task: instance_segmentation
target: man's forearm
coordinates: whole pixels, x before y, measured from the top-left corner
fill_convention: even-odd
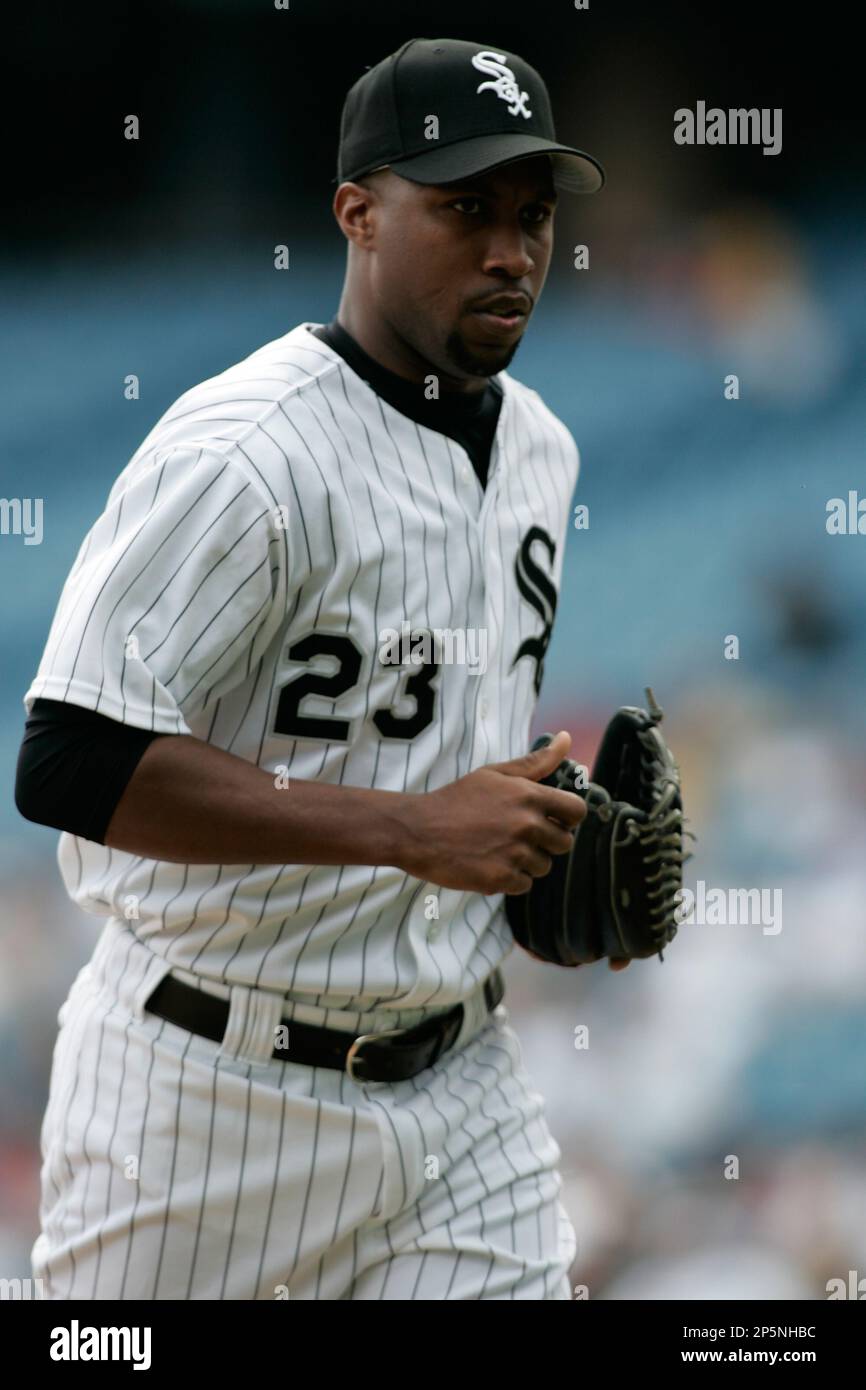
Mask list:
[[[110,820],[104,843],[112,847],[162,861],[196,864],[289,863],[403,865],[411,839],[407,824],[409,806],[416,798],[398,793],[295,780],[281,787],[273,775],[236,756],[188,735],[172,735],[156,738],[145,751]]]

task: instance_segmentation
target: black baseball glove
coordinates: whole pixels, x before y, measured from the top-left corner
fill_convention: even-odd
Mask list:
[[[646,691],[649,710],[622,706],[608,723],[589,781],[580,765],[565,759],[544,783],[584,797],[588,813],[575,832],[572,850],[554,857],[549,875],[535,879],[529,893],[506,896],[506,913],[516,942],[537,956],[563,966],[577,966],[606,957],[625,960],[659,956],[677,932],[676,911],[684,861],[683,816],[679,771],[658,727],[663,715],[649,687]],[[536,749],[552,741],[548,733],[535,742]]]

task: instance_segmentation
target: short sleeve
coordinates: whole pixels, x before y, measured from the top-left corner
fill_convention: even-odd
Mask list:
[[[86,537],[64,587],[36,677],[23,699],[28,714],[36,697],[72,702],[122,722],[160,733],[191,733],[188,721],[222,693],[241,683],[277,632],[284,615],[288,565],[287,536],[276,501],[245,463],[210,450],[184,446],[122,475],[112,489],[106,508]]]

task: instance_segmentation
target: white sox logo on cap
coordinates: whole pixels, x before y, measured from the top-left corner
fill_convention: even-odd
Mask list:
[[[597,159],[557,140],[548,92],[540,74],[519,55],[465,40],[413,38],[358,79],[347,95],[341,119],[336,183],[352,180],[379,169],[390,168],[396,175],[423,185],[443,185],[457,182],[523,159],[549,155],[556,188],[573,193],[597,192],[605,178]],[[431,142],[426,125],[430,111],[437,111],[444,137]]]
[[[483,82],[476,88],[477,93],[487,90],[493,90],[498,97],[509,103],[508,110],[511,115],[521,114],[528,119],[532,114],[527,105],[529,94],[525,91],[521,91],[513,72],[506,62],[506,55],[486,50],[479,52],[472,57],[472,65],[479,71],[492,74],[494,80]]]

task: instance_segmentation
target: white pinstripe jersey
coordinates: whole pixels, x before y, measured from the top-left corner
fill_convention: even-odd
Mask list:
[[[559,584],[578,454],[570,433],[533,391],[501,372],[503,399],[485,490],[459,444],[393,409],[304,323],[223,373],[189,390],[167,411],[121,473],[67,578],[36,678],[24,698],[66,700],[140,728],[194,735],[275,773],[287,767],[289,797],[294,779],[413,792],[431,791],[478,767],[525,752]],[[270,988],[327,1008],[443,1007],[463,998],[512,948],[501,897],[436,888],[392,867],[281,865],[176,865],[121,852],[64,832],[57,851],[63,881],[74,902],[97,915],[125,918],[150,948],[205,979]],[[380,661],[381,634],[386,631],[486,633],[486,670],[446,659],[405,667]]]

